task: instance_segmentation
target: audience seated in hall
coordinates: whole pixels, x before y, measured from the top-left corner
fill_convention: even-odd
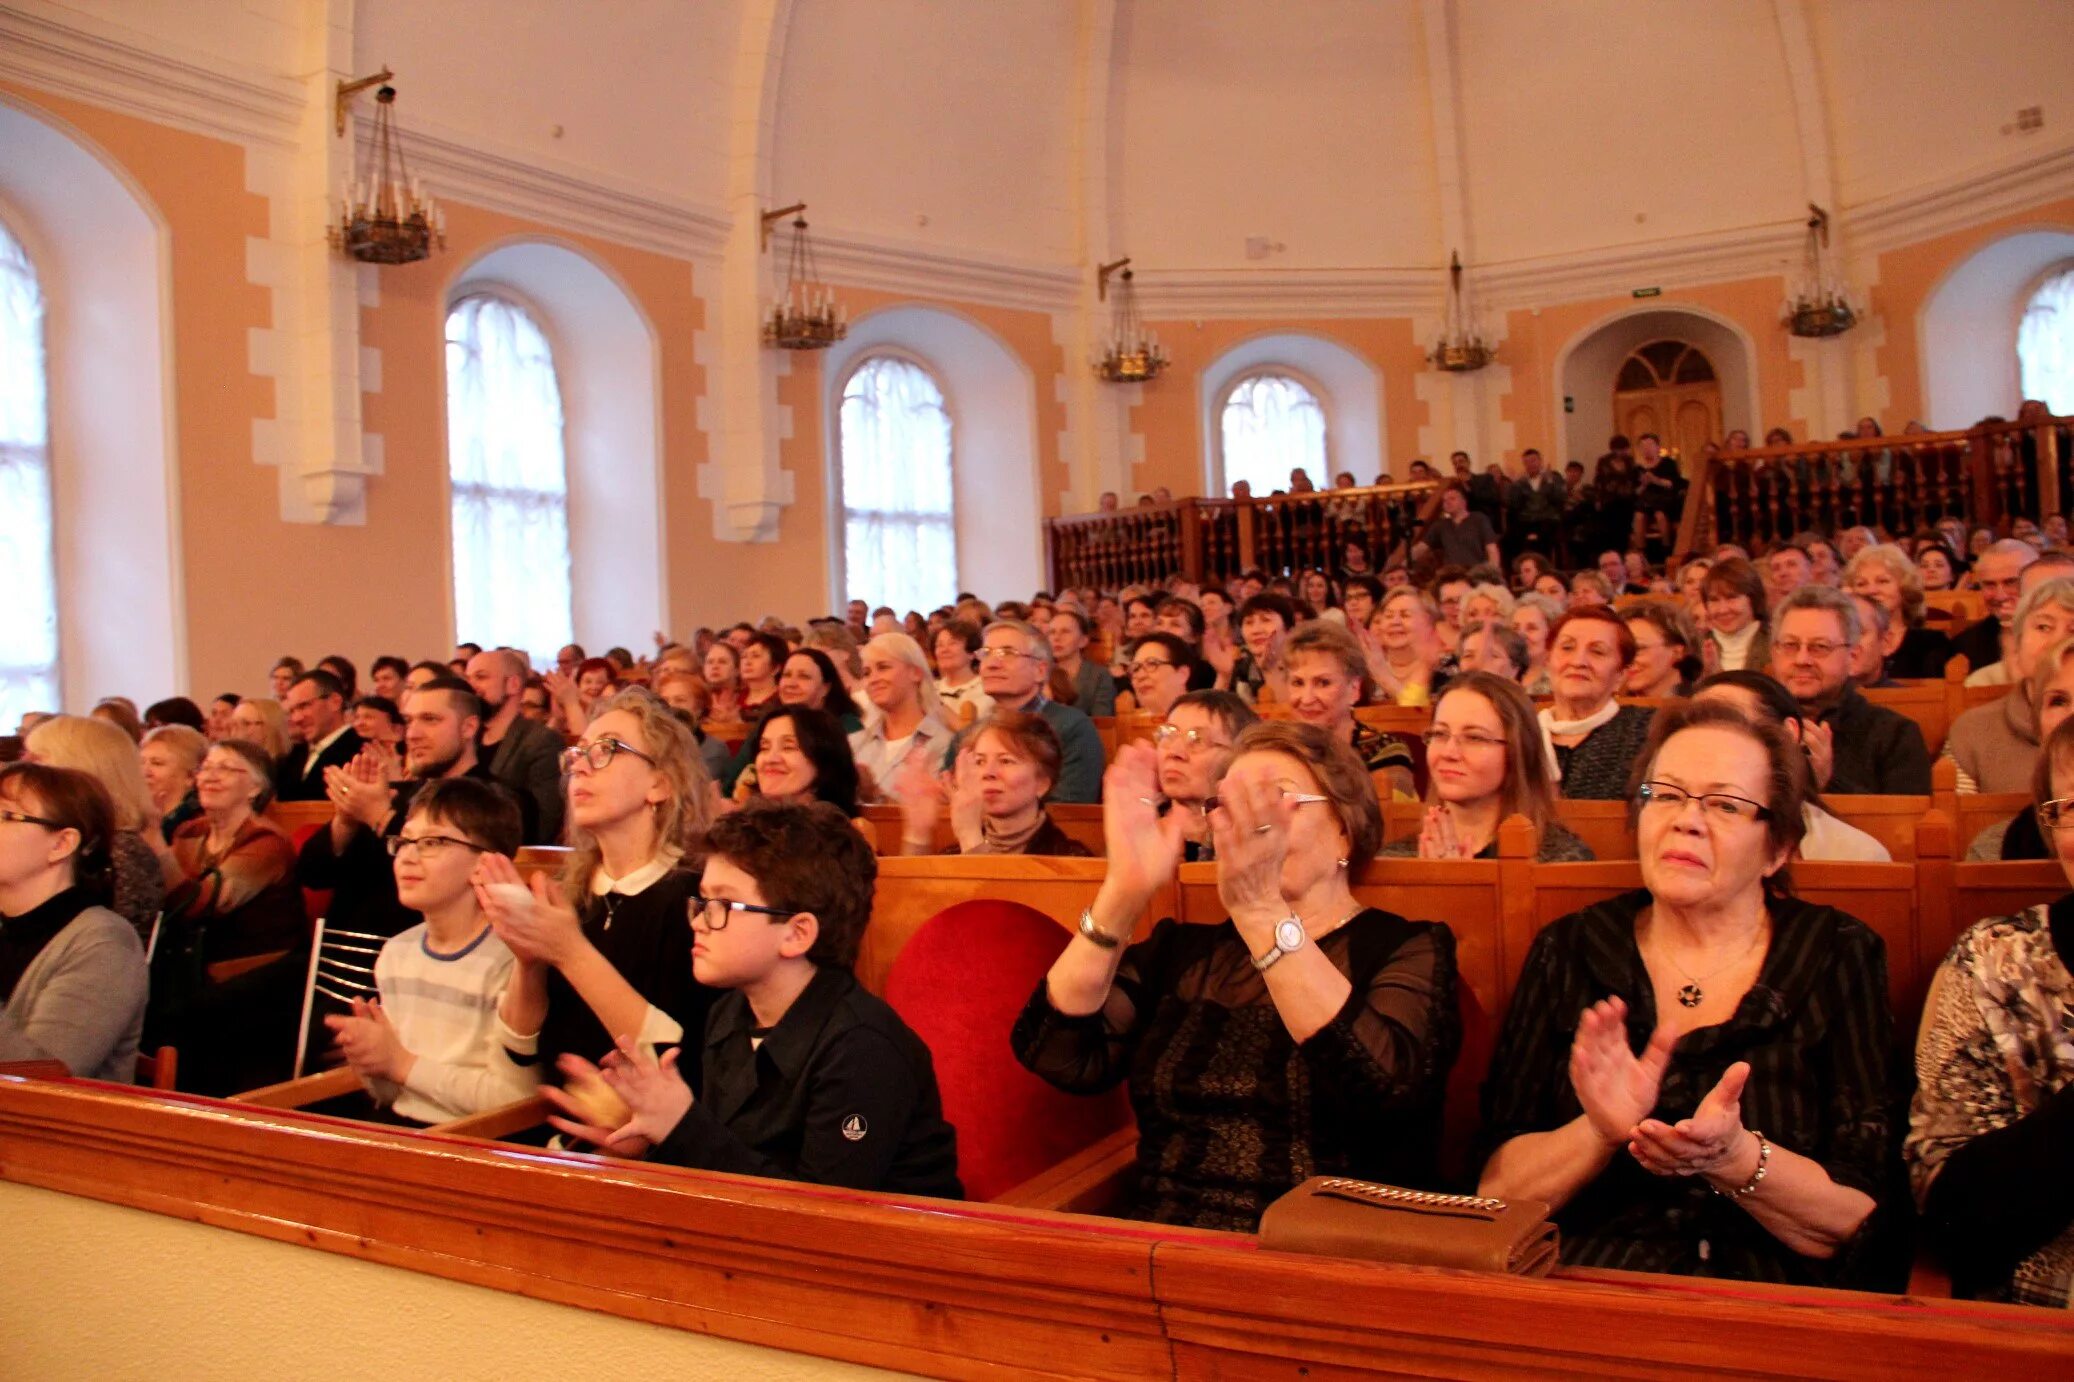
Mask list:
[[[1158,814],[1155,753],[1143,744],[1122,747],[1105,783],[1106,875],[1073,940],[1032,995],[1011,1039],[1024,1065],[1063,1090],[1094,1095],[1127,1081],[1138,1127],[1135,1183],[1123,1212],[1131,1217],[1251,1232],[1268,1203],[1310,1174],[1348,1175],[1411,1187],[1435,1187],[1441,1097],[1460,1042],[1452,933],[1440,923],[1417,923],[1356,903],[1350,886],[1380,845],[1381,811],[1369,776],[1349,746],[1312,725],[1265,722],[1242,733],[1212,816],[1220,895],[1231,916],[1215,927],[1162,920],[1144,942],[1127,944],[1132,928],[1183,854],[1182,819]]]
[[[1845,567],[1842,584],[1853,594],[1864,596],[1885,609],[1891,621],[1904,630],[1895,648],[1886,656],[1888,674],[1899,679],[1940,679],[1954,650],[1945,634],[1924,625],[1926,603],[1920,572],[1901,548],[1889,543],[1877,543],[1861,550]]]
[[[783,711],[796,708],[826,713],[838,720],[838,729],[846,736],[862,728],[862,718],[842,682],[840,672],[831,658],[819,650],[803,648],[781,656],[776,697],[749,715],[753,725]],[[760,733],[752,733],[733,757],[721,779],[722,789],[738,800],[745,800],[759,790]]]
[[[413,797],[400,832],[388,838],[399,901],[425,920],[384,943],[373,967],[378,1000],[354,999],[350,1012],[325,1017],[342,1056],[380,1107],[419,1125],[442,1122],[501,1106],[534,1092],[538,1071],[515,1064],[496,1032],[496,1011],[514,966],[511,950],[490,931],[472,880],[479,855],[514,856],[523,842],[520,811],[511,792],[465,777],[431,781]]]
[[[1464,629],[1456,662],[1458,672],[1487,671],[1509,681],[1518,682],[1525,670],[1528,656],[1525,639],[1508,624],[1495,619],[1471,621]]]
[[[1490,1150],[1479,1193],[1546,1201],[1554,1207],[1565,1263],[1772,1281],[1868,1285],[1885,1279],[1874,1222],[1890,1166],[1890,1026],[1884,953],[1877,935],[1842,912],[1794,900],[1787,885],[1789,861],[1802,835],[1800,748],[1775,726],[1754,724],[1731,707],[1699,702],[1664,711],[1635,770],[1642,888],[1554,922],[1536,938],[1509,1006],[1484,1093],[1484,1137]]]
[[[1733,557],[1712,563],[1701,586],[1708,629],[1705,656],[1707,671],[1766,670],[1770,664],[1770,645],[1767,622],[1770,603],[1764,582],[1748,559]]]
[[[72,1076],[130,1082],[144,1020],[147,980],[143,948],[132,925],[104,905],[112,882],[109,843],[114,830],[114,811],[101,784],[86,773],[40,763],[13,763],[0,768],[0,1061],[59,1061]]]
[[[115,813],[114,830],[105,842],[112,861],[112,890],[105,904],[129,921],[145,940],[164,900],[167,871],[161,857],[166,845],[159,829],[161,818],[142,775],[139,744],[115,725],[94,718],[59,715],[42,722],[25,737],[24,746],[32,760],[86,773],[100,784]]]
[[[196,771],[211,741],[201,732],[183,725],[167,725],[148,731],[138,750],[139,765],[154,809],[158,814],[160,839],[169,844],[178,827],[201,812],[194,791]]]
[[[956,1133],[944,1119],[930,1051],[889,1006],[859,985],[852,971],[871,910],[876,864],[868,844],[830,806],[758,804],[717,821],[706,836],[703,881],[687,912],[694,970],[701,983],[721,992],[693,1049],[703,1075],[698,1091],[681,1075],[682,1046],[656,1055],[627,1039],[599,1065],[571,1053],[560,1061],[569,1086],[547,1091],[558,1128],[614,1154],[703,1169],[958,1200]],[[602,1117],[595,1089],[611,1094]]]
[[[1688,694],[1691,684],[1699,677],[1703,659],[1701,637],[1685,609],[1668,597],[1652,597],[1627,608],[1625,621],[1634,641],[1634,655],[1623,682],[1623,693],[1635,697],[1672,698]]]
[[[947,811],[954,841],[944,853],[1085,856],[1091,851],[1062,832],[1043,807],[1061,773],[1062,751],[1055,732],[1042,716],[999,708],[972,727],[959,747],[951,772],[939,775],[922,755],[909,757],[900,790],[903,854],[933,854],[936,825]]]
[[[2055,644],[2036,658],[2027,688],[2040,741],[2049,740],[2059,725],[2074,712],[2074,637]],[[1967,851],[1968,861],[2007,860],[2040,860],[2054,857],[2035,810],[2027,805],[2006,821],[1998,822],[1978,832]],[[2021,789],[2029,793],[2037,782],[2038,754],[2029,759],[2033,778]]]
[[[231,709],[224,738],[239,738],[260,748],[278,768],[287,755],[292,742],[286,715],[279,703],[273,699],[247,697]]]
[[[1605,604],[1592,604],[1570,609],[1552,630],[1549,663],[1554,703],[1539,711],[1539,720],[1565,799],[1623,799],[1630,768],[1648,734],[1652,710],[1615,700],[1634,657],[1633,635],[1624,620]]]
[[[1085,656],[1093,629],[1092,620],[1080,610],[1067,608],[1054,610],[1044,625],[1054,657],[1055,672],[1074,693],[1068,702],[1092,719],[1115,714],[1117,689],[1115,680],[1106,669]]]
[[[1798,700],[1808,731],[1805,737],[1818,788],[1834,794],[1928,795],[1930,788],[1930,759],[1922,732],[1914,722],[1888,708],[1871,704],[1859,693],[1850,676],[1851,653],[1860,633],[1858,614],[1849,597],[1832,588],[1810,585],[1789,596],[1775,613],[1771,672]]]
[[[1915,1048],[1917,1082],[1904,1153],[1925,1231],[1951,1271],[1956,1294],[2066,1309],[2074,1300],[2074,1191],[2063,1174],[2074,1140],[2074,892],[2014,915],[1982,919],[1962,934],[1933,976]],[[2036,768],[2034,794],[2050,852],[2074,884],[2074,729],[2063,722],[2049,734]]]
[[[1972,568],[1973,587],[1981,593],[1987,609],[1986,615],[1954,638],[1954,651],[1966,659],[1972,671],[1967,684],[2012,681],[2009,669],[1993,670],[2004,660],[2006,640],[2021,593],[2020,580],[2023,571],[2038,559],[2039,552],[2029,544],[2010,539],[1994,541],[1975,555]]]
[[[1156,630],[1132,641],[1126,651],[1126,667],[1133,710],[1162,718],[1178,698],[1189,691],[1198,665],[1192,646],[1178,635]]]
[[[1853,593],[1848,596],[1860,618],[1860,633],[1851,650],[1850,675],[1858,689],[1891,688],[1899,684],[1890,673],[1889,657],[1898,647],[1905,630],[1898,616],[1866,595]]]
[[[329,672],[314,670],[295,677],[281,703],[295,742],[282,759],[276,777],[276,797],[283,801],[322,800],[327,796],[326,770],[347,766],[359,753],[364,743],[346,720],[346,699],[342,685]]]
[[[1100,800],[1104,756],[1100,737],[1089,717],[1073,707],[1059,705],[1042,694],[1052,666],[1049,640],[1027,621],[999,620],[986,627],[980,652],[981,682],[997,709],[1019,710],[1040,715],[1050,723],[1061,744],[1062,758],[1058,781],[1051,798],[1061,803],[1090,803]],[[952,739],[942,765],[950,769],[968,729]]]
[[[860,777],[843,724],[826,710],[780,704],[770,708],[760,720],[748,740],[755,760],[741,776],[732,805],[758,800],[800,802],[819,800],[834,805],[850,818],[860,817]]]
[[[1337,741],[1349,744],[1373,777],[1379,796],[1411,798],[1415,795],[1412,754],[1403,740],[1358,721],[1353,713],[1365,698],[1367,668],[1360,644],[1350,632],[1334,621],[1312,620],[1298,626],[1287,638],[1284,654],[1289,692],[1288,708],[1297,720],[1321,729]]]
[[[2038,747],[2037,698],[2043,689],[2035,677],[2041,656],[2074,633],[2074,578],[2059,578],[2033,586],[2021,596],[2010,633],[2007,665],[2016,679],[1999,701],[1973,707],[1953,719],[1942,754],[1957,766],[1957,791],[1998,793],[2028,790]]]
[[[1443,668],[1452,651],[1440,635],[1441,611],[1436,599],[1416,587],[1404,586],[1387,593],[1372,616],[1362,643],[1366,675],[1380,700],[1406,708],[1429,705],[1434,691],[1445,678]]]
[[[919,758],[932,773],[953,733],[922,645],[906,633],[891,633],[876,636],[863,647],[860,690],[864,703],[862,727],[850,736],[851,749],[861,778],[869,782],[874,800],[898,801],[902,769],[909,760]],[[1106,681],[1106,670],[1094,669]]]
[[[1208,807],[1230,763],[1235,743],[1244,730],[1258,722],[1258,715],[1235,692],[1210,690],[1189,693],[1178,699],[1152,735],[1157,758],[1158,806],[1161,815],[1179,818],[1184,862],[1208,861],[1215,857]]]
[[[562,745],[558,736],[545,726],[523,718],[520,698],[529,670],[524,658],[512,649],[489,649],[470,657],[466,679],[481,703],[483,716],[478,751],[492,777],[531,802],[532,829],[524,844],[558,844],[561,838],[562,800],[558,762]]]
[[[1252,705],[1287,698],[1283,661],[1283,641],[1300,620],[1295,604],[1288,597],[1263,590],[1244,598],[1238,610],[1239,643],[1236,649],[1225,643],[1205,650],[1215,660],[1216,688],[1233,690]]]

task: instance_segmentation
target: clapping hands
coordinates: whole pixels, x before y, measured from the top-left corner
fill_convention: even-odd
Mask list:
[[[562,1113],[550,1116],[549,1122],[563,1133],[590,1142],[612,1156],[640,1157],[654,1144],[665,1139],[693,1106],[693,1094],[676,1068],[681,1048],[672,1047],[658,1060],[647,1048],[622,1035],[599,1067],[575,1055],[564,1055],[558,1065],[569,1084],[565,1089],[543,1084],[541,1094]],[[611,1127],[598,1121],[601,1116],[619,1113],[613,1098],[625,1107],[622,1120]],[[614,1097],[601,1099],[596,1091],[601,1088]]]

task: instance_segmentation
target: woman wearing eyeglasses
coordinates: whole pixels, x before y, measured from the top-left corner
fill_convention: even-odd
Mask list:
[[[1933,976],[1915,1049],[1917,1082],[1904,1149],[1912,1189],[1928,1238],[1951,1273],[1956,1295],[2062,1308],[2074,1303],[2074,1202],[2064,1171],[2074,1127],[2074,973],[2074,892],[2050,903],[1978,922],[1960,936]],[[2035,815],[2051,855],[2074,884],[2074,728],[2065,720],[2047,735],[2034,777]]]
[[[272,797],[273,765],[255,744],[228,739],[210,747],[196,773],[195,794],[202,813],[176,831],[170,848],[179,877],[166,899],[161,935],[154,950],[149,1041],[179,1047],[181,1088],[226,1095],[289,1077],[294,1059],[287,1036],[297,1020],[311,937],[311,922],[295,877],[296,851],[288,837],[262,814]],[[272,1028],[280,1037],[261,1042],[255,1034]]]
[[[713,993],[693,979],[685,909],[698,878],[682,864],[708,824],[710,784],[687,726],[657,697],[636,688],[607,700],[564,759],[571,857],[558,886],[537,873],[527,888],[511,859],[492,853],[479,858],[474,877],[484,912],[517,961],[499,1011],[500,1037],[517,1063],[534,1065],[546,1079],[559,1056],[570,1053],[596,1063],[623,1037],[651,1051],[700,1037]]]
[[[1233,692],[1194,691],[1177,700],[1153,735],[1162,812],[1181,820],[1184,862],[1207,861],[1215,857],[1207,803],[1212,800],[1231,760],[1235,740],[1259,719],[1254,710]]]
[[[1161,920],[1143,943],[1127,944],[1136,922],[1180,862],[1184,837],[1178,812],[1159,817],[1157,755],[1141,743],[1122,747],[1104,782],[1107,873],[1074,938],[1033,993],[1010,1038],[1020,1062],[1060,1089],[1093,1095],[1128,1081],[1139,1133],[1134,1183],[1125,1214],[1164,1222],[1252,1232],[1265,1206],[1310,1175],[1348,1175],[1409,1187],[1434,1186],[1441,1100],[1459,1042],[1453,936],[1443,924],[1412,922],[1356,901],[1351,886],[1380,842],[1382,813],[1367,773],[1349,746],[1314,726],[1277,721],[1253,725],[1240,736],[1210,815],[1225,922],[1212,926]]]
[[[1556,818],[1557,795],[1532,704],[1518,684],[1488,672],[1471,671],[1451,680],[1434,706],[1433,723],[1423,735],[1429,780],[1428,805],[1419,835],[1385,844],[1381,855],[1434,860],[1496,858],[1498,827],[1514,814],[1526,817],[1538,831],[1537,862],[1586,862],[1596,857],[1587,845]]]
[[[1179,698],[1188,692],[1191,678],[1197,664],[1193,649],[1180,637],[1170,633],[1154,632],[1138,639],[1129,647],[1126,665],[1136,710],[1163,718]]]
[[[1787,867],[1803,833],[1801,749],[1781,730],[1714,701],[1695,701],[1664,709],[1634,773],[1634,814],[1643,887],[1555,921],[1535,939],[1507,1013],[1483,1095],[1487,1158],[1479,1194],[1547,1201],[1561,1230],[1564,1264],[1831,1286],[1871,1286],[1889,1280],[1873,1224],[1889,1177],[1891,1016],[1881,940],[1852,917],[1793,897]]]

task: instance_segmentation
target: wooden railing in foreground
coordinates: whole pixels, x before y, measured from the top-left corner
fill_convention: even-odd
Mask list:
[[[1651,1374],[1889,1378],[1941,1374],[2041,1376],[2063,1373],[2074,1350],[2074,1324],[2064,1312],[1613,1273],[1565,1272],[1537,1281],[1269,1253],[1249,1237],[1008,1208],[829,1190],[365,1127],[321,1117],[90,1084],[0,1075],[0,1175],[14,1181],[546,1300],[781,1349],[940,1376],[1209,1377]]]
[[[1342,569],[1347,542],[1360,542],[1373,570],[1380,571],[1389,553],[1420,530],[1437,500],[1437,481],[1237,499],[1191,498],[1109,512],[1046,519],[1049,588],[1089,586],[1112,590],[1164,580],[1178,572],[1190,581],[1225,583],[1251,567],[1286,576],[1311,567],[1331,572]]]
[[[2034,423],[1991,424],[1961,431],[1807,443],[1717,454],[1692,474],[1677,542],[1679,555],[1707,551],[1725,541],[1756,548],[1807,529],[1829,533],[1860,524],[1906,535],[1947,516],[1961,517],[1970,527],[2003,525],[2020,517],[2036,521],[2062,511],[2063,499],[2074,492],[2074,418],[2047,418]]]

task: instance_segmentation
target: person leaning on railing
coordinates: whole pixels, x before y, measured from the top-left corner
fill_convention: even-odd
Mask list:
[[[1933,976],[1914,1053],[1918,1080],[1903,1152],[1927,1236],[1952,1274],[1955,1294],[2062,1308],[2074,1303],[2074,1182],[2065,1171],[2074,1144],[2074,1064],[2066,1053],[2074,1016],[2074,892],[2051,903],[1978,922],[1960,936]],[[2074,730],[2064,720],[2047,738],[2034,778],[2035,813],[2052,856],[2074,885]]]
[[[1160,818],[1155,753],[1142,743],[1122,747],[1104,785],[1107,873],[1074,938],[1032,995],[1010,1038],[1019,1061],[1058,1088],[1093,1095],[1127,1082],[1138,1123],[1137,1174],[1124,1214],[1164,1222],[1251,1232],[1268,1204],[1311,1174],[1347,1175],[1412,1187],[1434,1187],[1442,1092],[1460,1043],[1453,936],[1442,923],[1414,923],[1356,901],[1351,886],[1380,842],[1381,814],[1370,779],[1350,748],[1310,725],[1264,722],[1243,732],[1210,814],[1225,922],[1212,926],[1163,919],[1143,943],[1127,943],[1134,924],[1180,863],[1184,837],[1179,813]]]
[[[1883,945],[1869,928],[1840,912],[1793,898],[1787,866],[1802,835],[1800,750],[1778,727],[1755,724],[1727,705],[1693,701],[1664,711],[1631,783],[1643,887],[1558,920],[1536,937],[1507,1012],[1484,1092],[1485,1161],[1480,1194],[1545,1201],[1555,1208],[1565,1264],[1852,1287],[1883,1280],[1874,1221],[1890,1171],[1890,1013]]]

